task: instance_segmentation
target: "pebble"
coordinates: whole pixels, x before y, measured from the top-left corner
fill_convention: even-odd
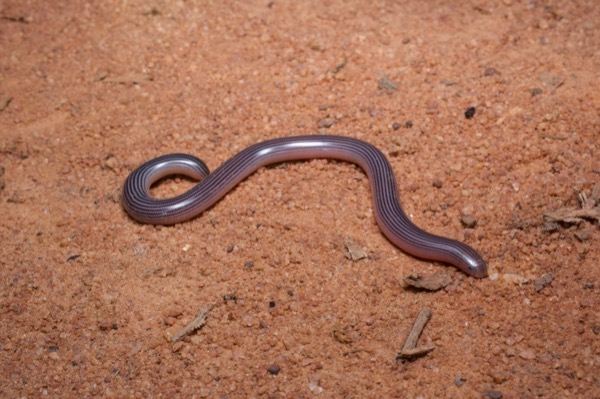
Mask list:
[[[533,360],[536,358],[535,354],[532,349],[528,349],[523,351],[522,350],[519,354],[519,357],[526,360]]]
[[[118,163],[115,157],[114,156],[110,156],[104,160],[104,166],[112,171],[115,171],[118,167]]]
[[[183,307],[175,305],[176,306],[172,306],[167,312],[166,315],[167,317],[176,318],[182,315],[183,315],[184,311]]]
[[[457,387],[461,387],[464,383],[466,381],[466,377],[462,376],[457,376],[454,381],[454,383]]]
[[[545,20],[540,20],[537,25],[539,29],[540,29],[544,30],[549,28],[549,23]]]
[[[466,119],[472,119],[474,116],[476,112],[476,108],[474,107],[470,107],[468,108],[467,108],[464,114]]]
[[[489,76],[498,75],[501,73],[496,69],[491,67],[484,69],[484,76]]]
[[[440,179],[434,179],[432,183],[433,187],[438,188],[442,188],[443,184],[443,181]]]
[[[577,239],[582,242],[586,241],[590,239],[590,231],[586,229],[582,229],[575,232],[574,234]]]
[[[461,217],[461,223],[462,223],[464,227],[471,228],[472,228],[476,227],[477,223],[477,219],[473,216],[469,214]]]
[[[397,84],[387,77],[382,77],[378,82],[378,87],[379,89],[383,89],[388,93],[386,94],[391,94],[398,88]]]
[[[267,369],[267,370],[271,375],[275,375],[279,374],[280,370],[281,370],[280,367],[275,364],[271,364]]]
[[[532,97],[538,95],[542,94],[542,89],[537,87],[535,87],[530,90],[530,92]]]
[[[541,291],[545,288],[551,285],[552,282],[554,277],[553,273],[549,272],[538,278],[534,280],[534,286],[537,292]]]
[[[328,128],[332,127],[335,123],[335,119],[331,118],[324,118],[318,121],[318,127],[321,128]]]
[[[497,371],[493,371],[489,374],[495,384],[501,384],[505,382],[509,379],[509,377],[507,373],[502,371],[496,370]]]
[[[502,392],[489,389],[491,390],[486,390],[483,395],[485,397],[493,399],[502,399],[503,395]]]

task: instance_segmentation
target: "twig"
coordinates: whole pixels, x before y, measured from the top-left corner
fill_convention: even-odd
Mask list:
[[[431,317],[432,314],[429,308],[422,308],[417,316],[415,321],[407,337],[402,349],[397,355],[396,359],[412,359],[424,355],[436,348],[432,345],[428,345],[417,348],[417,342],[425,326]]]
[[[213,305],[209,305],[200,309],[200,310],[196,317],[182,329],[178,333],[171,337],[171,342],[174,343],[181,339],[181,338],[203,326],[206,322],[206,318],[208,314],[212,309]]]

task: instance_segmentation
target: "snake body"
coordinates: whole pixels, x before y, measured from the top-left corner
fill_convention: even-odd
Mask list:
[[[218,201],[242,180],[262,166],[285,161],[324,158],[342,160],[357,164],[365,171],[369,179],[372,193],[375,217],[379,226],[387,238],[403,251],[420,258],[450,263],[470,276],[481,278],[487,275],[487,265],[478,252],[465,243],[431,234],[419,228],[406,216],[400,204],[395,178],[391,165],[383,153],[374,146],[364,141],[348,137],[324,135],[311,135],[271,139],[252,145],[232,157],[211,173],[204,162],[193,156],[182,154],[173,154],[161,156],[145,163],[130,174],[124,184],[123,201],[124,207],[131,217],[143,223],[168,225],[183,222],[198,215]],[[149,191],[152,184],[163,177],[180,173],[201,181],[187,192],[173,198],[156,199],[151,196]]]

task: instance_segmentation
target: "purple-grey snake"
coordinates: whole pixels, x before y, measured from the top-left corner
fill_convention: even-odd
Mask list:
[[[359,165],[366,173],[370,182],[376,221],[386,237],[395,245],[406,252],[420,258],[450,263],[470,276],[481,278],[487,276],[487,265],[478,252],[466,244],[447,238],[434,235],[424,231],[411,222],[401,208],[393,170],[385,155],[373,145],[355,138],[325,135],[314,135],[271,139],[250,146],[229,159],[211,173],[204,162],[193,156],[182,154],[173,154],[161,156],[145,163],[130,174],[124,184],[123,201],[124,207],[131,217],[143,223],[168,225],[183,222],[198,215],[213,205],[242,180],[262,166],[285,161],[326,158],[348,161]],[[150,186],[161,178],[177,174],[184,175],[201,181],[187,192],[173,198],[157,199],[150,195]]]

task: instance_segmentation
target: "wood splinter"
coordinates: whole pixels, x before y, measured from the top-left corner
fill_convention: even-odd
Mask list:
[[[426,345],[421,347],[417,347],[418,340],[425,326],[431,317],[432,315],[431,310],[427,308],[422,308],[417,316],[415,321],[407,337],[402,349],[397,355],[396,360],[404,359],[408,359],[408,360],[425,355],[436,348],[432,345]]]

